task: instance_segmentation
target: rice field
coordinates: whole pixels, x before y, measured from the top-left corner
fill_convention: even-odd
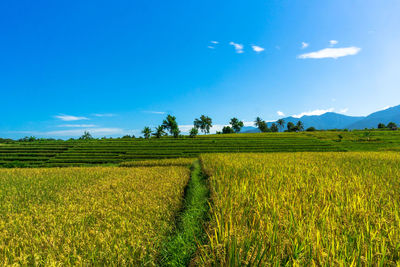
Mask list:
[[[207,230],[208,243],[200,246],[195,261],[197,265],[214,266],[235,266],[246,265],[277,266],[282,265],[305,266],[400,266],[400,154],[393,152],[302,152],[296,153],[244,154],[206,154],[199,156],[204,171],[209,177],[211,195],[210,220]]]
[[[0,265],[117,265],[121,266],[132,265],[156,265],[160,249],[167,236],[173,232],[175,215],[181,209],[185,186],[189,178],[189,169],[184,167],[121,168],[117,167],[90,167],[86,168],[46,168],[24,169],[0,169]]]
[[[195,158],[174,158],[170,159],[163,159],[145,160],[133,161],[123,162],[119,164],[119,166],[124,167],[143,167],[164,166],[184,166],[189,167],[195,160]]]

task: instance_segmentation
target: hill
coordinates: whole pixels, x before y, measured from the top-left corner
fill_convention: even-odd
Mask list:
[[[378,123],[382,123],[386,124],[390,122],[394,122],[400,126],[400,105],[398,106],[392,107],[381,111],[375,112],[365,117],[349,116],[332,112],[325,113],[321,115],[305,116],[299,117],[301,118],[289,117],[283,118],[286,125],[289,121],[295,124],[299,121],[302,121],[306,130],[309,127],[314,127],[319,130],[338,129],[354,129],[377,128]],[[255,133],[260,132],[257,128],[249,126],[244,128],[243,126],[242,133]],[[267,126],[271,126],[273,122],[269,122]]]
[[[398,125],[400,125],[400,105],[393,107],[373,113],[362,119],[349,125],[348,128],[351,129],[361,129],[375,127],[380,123],[388,124],[390,122],[394,122]]]

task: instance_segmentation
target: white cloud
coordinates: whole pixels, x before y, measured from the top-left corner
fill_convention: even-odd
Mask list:
[[[213,44],[219,44],[219,42],[217,41],[209,41]]]
[[[90,128],[97,127],[97,125],[91,124],[65,124],[61,125],[56,126],[58,127],[73,128]]]
[[[334,110],[334,108],[329,108],[331,109],[319,109],[311,111],[301,113],[296,115],[292,115],[292,117],[296,118],[300,118],[304,116],[320,115],[324,114],[328,112],[333,112]]]
[[[116,114],[106,113],[104,114],[93,114],[94,116],[99,117],[114,117],[115,115]]]
[[[339,43],[338,42],[337,40],[330,40],[329,42],[331,46],[333,46]]]
[[[208,46],[209,49],[214,49],[216,48],[212,46]]]
[[[347,113],[349,109],[350,108],[344,108],[340,110],[339,113]]]
[[[44,132],[36,131],[16,131],[11,133],[28,134],[38,136],[50,136],[48,137],[56,136],[61,137],[65,136],[70,137],[77,137],[81,136],[84,132],[84,131],[88,131],[93,135],[97,136],[112,135],[117,135],[132,134],[130,133],[137,130],[128,131],[118,128],[93,128],[89,129],[80,129],[66,130],[48,131]]]
[[[336,58],[347,56],[354,55],[358,54],[361,50],[361,48],[355,47],[348,47],[346,48],[327,48],[314,52],[303,54],[298,56],[298,58],[302,59],[306,59],[310,58],[314,59],[331,58],[338,59]]]
[[[216,131],[222,131],[222,129],[224,126],[228,126],[228,124],[225,125],[221,124],[215,124],[211,127],[210,132],[211,133],[216,133]],[[189,131],[195,126],[191,125],[179,125],[179,128],[182,133],[189,133]],[[200,130],[199,133],[201,133]]]
[[[58,116],[54,116],[54,117],[64,121],[71,121],[86,120],[90,120],[86,117],[81,117],[69,115],[56,115]]]
[[[162,115],[166,113],[167,112],[159,111],[142,111],[145,113],[153,114],[157,114]]]
[[[245,127],[252,126],[254,126],[254,121],[243,121]]]
[[[394,106],[387,106],[377,111],[381,111],[386,110]]]
[[[244,46],[241,44],[236,43],[232,42],[228,43],[233,46],[234,46],[235,49],[237,53],[241,53],[245,52],[243,50]]]
[[[125,130],[118,128],[96,128],[92,129],[86,129],[88,131],[92,134],[97,135],[106,135],[119,134],[123,134]],[[55,136],[79,136],[83,134],[85,130],[85,129],[77,129],[75,130],[69,130],[51,131],[43,133],[46,135]]]
[[[265,49],[259,46],[253,45],[252,46],[253,51],[257,52],[258,53],[259,53],[265,50]]]
[[[309,45],[309,43],[303,42],[302,43],[302,47],[300,48],[304,49],[308,47]]]
[[[285,116],[285,114],[283,112],[279,111],[277,111],[278,116]]]

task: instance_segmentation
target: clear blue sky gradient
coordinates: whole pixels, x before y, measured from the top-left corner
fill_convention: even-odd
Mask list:
[[[205,114],[213,118],[215,124],[226,124],[233,115],[245,121],[253,121],[257,115],[266,120],[278,119],[277,110],[289,115],[321,109],[342,112],[348,108],[347,115],[366,115],[384,107],[400,104],[400,2],[396,0],[311,0],[195,1],[191,0],[181,1],[29,1],[0,1],[0,87],[2,100],[0,107],[0,137],[19,137],[28,135],[61,137],[65,138],[78,135],[87,128],[97,136],[109,135],[138,134],[144,126],[157,126],[168,112],[176,116],[179,124],[190,125],[195,117]],[[359,54],[337,58],[301,59],[299,55],[327,48],[342,48],[361,47]],[[88,118],[84,120],[63,121],[57,115],[68,115]],[[237,53],[230,42],[244,45],[243,53]],[[266,49],[258,53],[252,50],[251,45],[256,45]],[[337,40],[338,44],[331,47],[329,40]],[[302,50],[302,42],[310,45]],[[101,117],[94,114],[110,114]]]

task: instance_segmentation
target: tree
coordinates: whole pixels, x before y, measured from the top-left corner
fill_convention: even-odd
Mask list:
[[[84,134],[78,139],[83,140],[92,140],[93,138],[91,134],[87,131],[84,131]]]
[[[164,130],[164,129],[163,125],[160,125],[155,128],[155,132],[151,134],[157,138],[161,138],[162,136],[166,134]]]
[[[278,121],[277,119],[277,124],[278,124],[280,129],[284,128],[285,121],[283,119],[279,119]]]
[[[306,131],[311,132],[312,131],[316,131],[316,128],[314,127],[310,127],[306,129]]]
[[[198,120],[197,117],[194,121],[194,127],[201,130],[204,134],[206,134],[210,132],[210,128],[212,127],[212,120],[210,117],[203,115],[202,114]]]
[[[257,117],[254,123],[255,123],[255,126],[262,132],[268,132],[271,130],[268,127],[266,122],[259,117]]]
[[[381,123],[378,124],[378,129],[382,129],[386,128],[385,124]]]
[[[172,135],[175,137],[173,138],[178,138],[180,134],[181,131],[177,128],[174,128],[172,132]]]
[[[257,117],[254,122],[256,127],[259,128],[260,124],[263,124],[261,123],[265,120],[263,120],[259,117]]]
[[[145,139],[149,139],[152,132],[151,128],[146,126],[142,131],[143,134]]]
[[[195,127],[194,127],[190,130],[189,135],[191,138],[195,138],[198,134],[198,129]]]
[[[222,133],[225,134],[234,133],[234,130],[229,126],[224,126],[222,130]]]
[[[397,127],[396,123],[392,122],[389,122],[387,126],[387,128],[392,129],[392,130],[397,128]]]
[[[287,124],[287,130],[288,132],[292,132],[295,131],[295,127],[296,128],[294,124],[295,123],[289,122]]]
[[[271,132],[278,132],[279,130],[277,124],[273,123],[272,124],[270,128]]]
[[[131,135],[126,135],[121,138],[122,139],[133,139],[136,137],[134,135],[130,136]],[[101,138],[104,139],[104,138],[105,137]]]
[[[236,133],[240,132],[241,129],[244,125],[243,121],[238,121],[240,120],[235,117],[230,120],[231,127],[234,131]]]
[[[297,131],[303,131],[304,130],[304,126],[303,122],[299,120],[296,125],[297,129]]]
[[[177,128],[178,130],[178,125],[176,121],[176,117],[175,116],[167,115],[166,119],[165,120],[164,119],[162,124],[163,128],[169,131],[172,136],[174,132],[174,130],[175,132]]]

